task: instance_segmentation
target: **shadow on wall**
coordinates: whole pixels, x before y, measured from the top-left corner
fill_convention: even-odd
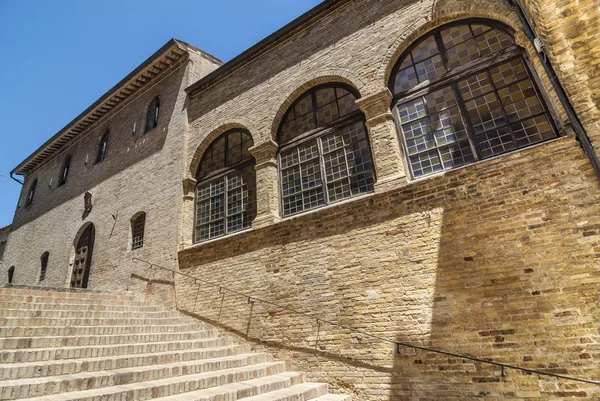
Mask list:
[[[179,254],[180,268],[184,272],[327,319],[394,340],[557,373],[599,380],[592,350],[598,346],[599,307],[598,268],[600,225],[599,189],[588,162],[569,138],[450,173],[392,192],[369,197],[198,247]],[[357,400],[523,399],[544,400],[591,396],[593,387],[508,370],[503,378],[498,368],[422,351],[395,354],[394,346],[303,317],[183,278],[177,278],[178,309],[252,341],[258,349],[264,346],[275,358],[286,359],[299,370],[307,370],[311,381],[328,381],[337,392],[353,392]]]
[[[57,158],[41,168],[40,172],[32,174],[39,180],[33,204],[29,208],[18,207],[12,225],[12,231],[16,231],[25,224],[73,199],[81,197],[81,208],[73,212],[74,217],[81,217],[84,212],[84,203],[83,196],[85,192],[147,158],[161,151],[165,144],[169,127],[176,105],[176,96],[169,96],[165,93],[161,98],[159,125],[147,133],[143,133],[144,126],[142,118],[146,113],[148,104],[140,102],[128,105],[104,125],[100,125],[85,138]],[[100,138],[108,129],[109,135],[107,152],[105,161],[97,163],[96,160]],[[67,183],[61,186],[57,186],[64,160],[69,153],[72,157]],[[185,72],[183,68],[166,79],[175,81],[178,88]],[[126,189],[130,184],[131,177],[124,177],[121,187]],[[132,135],[134,120],[136,124],[136,134]],[[27,191],[28,182],[22,191]],[[49,186],[51,179],[53,184]]]

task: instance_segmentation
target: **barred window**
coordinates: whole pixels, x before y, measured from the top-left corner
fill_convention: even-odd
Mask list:
[[[71,156],[68,156],[63,165],[63,170],[62,168],[61,174],[59,178],[59,186],[63,185],[67,182],[70,170],[71,160]]]
[[[395,68],[389,87],[394,94],[394,111],[402,136],[403,143],[413,177],[415,178],[454,168],[518,149],[556,137],[558,131],[521,49],[517,47],[511,34],[502,27],[478,21],[469,23],[453,24],[441,27],[419,41],[408,50]]]
[[[248,150],[253,144],[252,138],[247,131],[236,129],[224,133],[211,143],[204,154],[197,172],[195,242],[200,242],[249,228],[256,215],[256,194],[255,183],[254,158]]]
[[[291,106],[284,118],[278,132],[278,141],[280,146],[279,159],[283,212],[285,217],[373,191],[375,178],[373,170],[370,146],[364,121],[364,115],[356,106],[355,101],[358,95],[352,88],[339,84],[318,86],[305,93]]]
[[[48,263],[49,256],[49,252],[44,252],[41,257],[41,267],[39,281],[44,281],[46,276],[46,272]]]
[[[146,133],[154,128],[158,125],[158,121],[160,108],[160,97],[158,96],[153,99],[148,108],[146,116],[145,133]]]
[[[33,203],[36,188],[38,180],[36,179],[34,179],[34,180],[30,186],[29,189],[26,202],[25,207],[31,206]]]
[[[99,163],[105,160],[107,152],[108,141],[109,135],[109,131],[105,132],[100,141],[96,161],[96,163]]]
[[[146,215],[143,211],[132,218],[131,224],[132,228],[132,250],[141,249],[144,245],[145,223]]]

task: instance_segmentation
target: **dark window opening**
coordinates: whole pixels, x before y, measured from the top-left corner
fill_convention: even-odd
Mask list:
[[[146,214],[143,212],[138,215],[132,221],[132,250],[141,249],[144,245],[144,238],[145,226]]]
[[[223,134],[213,141],[204,154],[197,173],[195,238],[195,242],[200,242],[249,228],[256,215],[256,190],[254,164],[255,160],[248,150],[253,144],[252,138],[248,132],[243,130],[232,130]]]
[[[358,95],[352,88],[337,84],[319,86],[311,89],[294,102],[284,117],[278,133],[278,142],[280,146],[279,165],[283,211],[284,217],[330,204],[373,191],[375,179],[372,162],[371,151],[363,114],[354,103]]]
[[[28,207],[32,205],[34,200],[35,192],[38,180],[36,178],[32,183],[29,189],[26,201],[25,207]]]
[[[442,26],[411,47],[396,66],[389,86],[394,94],[394,110],[405,152],[412,175],[416,178],[451,169],[522,148],[557,137],[557,129],[531,70],[523,57],[523,51],[517,47],[511,34],[502,27],[483,22],[472,22]]]
[[[41,265],[40,276],[39,281],[44,281],[46,276],[46,272],[48,263],[49,256],[49,252],[44,252],[41,257]]]
[[[10,284],[13,282],[14,276],[15,268],[16,267],[12,266],[8,269],[8,284]]]
[[[160,107],[160,97],[156,96],[150,104],[147,111],[146,118],[145,133],[151,130],[157,126],[158,122]]]
[[[99,163],[105,160],[107,154],[107,150],[109,133],[108,130],[102,137],[99,144],[98,152],[96,160],[96,163]]]
[[[69,156],[64,163],[60,178],[59,179],[59,186],[63,185],[67,182],[69,173],[70,171],[71,157]]]

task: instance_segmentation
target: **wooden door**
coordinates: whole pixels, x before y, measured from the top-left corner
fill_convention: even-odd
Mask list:
[[[71,288],[87,288],[90,271],[91,262],[95,233],[94,227],[91,223],[82,234],[77,244],[75,257],[71,280]]]

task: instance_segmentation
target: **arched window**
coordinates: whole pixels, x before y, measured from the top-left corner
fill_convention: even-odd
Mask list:
[[[12,266],[8,269],[8,284],[10,284],[13,282],[14,276],[15,268],[16,267]]]
[[[96,163],[99,163],[105,160],[107,152],[108,141],[109,137],[109,133],[107,130],[102,137],[99,144],[97,157],[96,159]]]
[[[145,133],[155,128],[158,124],[158,120],[160,108],[160,97],[158,96],[153,99],[149,106],[147,111],[146,118]]]
[[[71,156],[68,156],[63,166],[60,177],[59,178],[59,186],[60,186],[64,185],[67,181],[70,169],[71,161]]]
[[[30,186],[29,189],[26,201],[25,207],[31,206],[33,203],[36,188],[38,180],[36,179],[34,179],[34,180]]]
[[[409,48],[396,66],[390,82],[390,89],[394,95],[394,112],[400,128],[403,143],[413,177],[419,177],[460,166],[525,147],[556,137],[557,130],[532,73],[523,56],[523,51],[516,45],[512,36],[505,28],[485,21],[451,24],[438,28]]]
[[[133,217],[131,221],[132,237],[132,251],[143,247],[144,245],[145,226],[146,214],[143,212],[137,214]]]
[[[195,243],[232,233],[250,227],[256,215],[255,171],[254,170],[255,160],[248,150],[253,144],[252,136],[246,130],[234,129],[221,135],[209,145],[203,156],[197,172]]]
[[[355,196],[373,191],[374,177],[370,146],[364,121],[364,116],[355,103],[358,94],[351,88],[341,84],[316,86],[303,95],[289,108],[278,131],[279,155],[279,164],[282,195],[283,215],[287,216],[343,200]]]
[[[44,252],[41,257],[41,265],[40,276],[39,281],[43,281],[45,280],[47,267],[49,256],[49,252]]]

